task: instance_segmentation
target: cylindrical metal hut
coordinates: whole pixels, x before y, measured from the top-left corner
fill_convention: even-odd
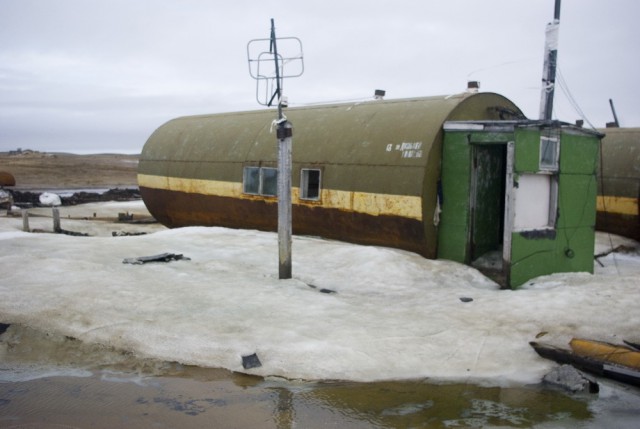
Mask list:
[[[397,100],[384,100],[286,109],[285,114],[293,126],[292,202],[294,234],[312,235],[352,242],[403,248],[434,259],[437,251],[438,186],[444,121],[450,120],[492,120],[522,118],[521,110],[505,97],[491,93],[465,94]],[[276,179],[277,175],[277,141],[273,122],[276,117],[274,109],[176,118],[164,124],[151,135],[141,152],[138,173],[140,191],[149,212],[168,228],[195,225],[275,230],[277,225]]]
[[[602,142],[600,170],[598,176],[598,197],[596,229],[640,240],[640,128],[606,128],[600,130],[605,136]]]

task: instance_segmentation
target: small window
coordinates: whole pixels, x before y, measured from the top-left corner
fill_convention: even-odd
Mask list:
[[[321,174],[320,170],[316,169],[301,169],[300,194],[300,198],[308,200],[319,200],[320,198]]]
[[[243,192],[247,194],[269,196],[277,196],[277,168],[257,167],[250,166],[252,167],[244,167],[243,176]]]
[[[262,176],[262,188],[260,194],[267,196],[277,196],[277,168],[261,168]]]
[[[245,167],[243,175],[243,192],[249,194],[253,194],[258,195],[260,192],[260,167]]]
[[[547,130],[549,131],[544,131],[540,138],[540,151],[539,166],[540,170],[551,171],[558,171],[559,147],[559,136],[556,130]]]

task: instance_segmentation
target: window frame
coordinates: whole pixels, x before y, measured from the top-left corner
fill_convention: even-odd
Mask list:
[[[307,201],[320,201],[322,193],[322,170],[319,168],[301,168],[300,173],[299,199]],[[309,177],[311,172],[317,172],[317,181],[316,196],[314,197],[309,196],[310,184]]]
[[[277,197],[278,191],[278,169],[271,167],[260,167],[260,195],[268,197]],[[269,180],[269,186],[273,189],[273,193],[267,193],[266,188],[267,180]],[[275,173],[272,177],[265,178],[265,173],[268,171]]]
[[[549,130],[543,130],[540,135],[539,152],[539,170],[546,172],[557,172],[559,169],[560,147],[560,135],[558,129],[551,129]]]
[[[269,197],[277,197],[278,183],[278,169],[274,167],[267,167],[252,165],[245,165],[243,168],[243,173],[242,192],[247,195]],[[255,173],[251,176],[250,172],[257,172],[257,179]],[[273,172],[273,175],[267,175],[268,172]],[[257,180],[257,190],[255,184],[255,180]],[[252,181],[250,183],[248,179]]]
[[[260,189],[261,175],[259,166],[243,166],[243,193],[250,195],[260,195]],[[251,171],[257,171],[257,177],[253,175],[247,174]],[[252,183],[257,179],[257,187]],[[249,182],[248,178],[251,178],[251,183]],[[251,184],[251,188],[250,190],[248,184]]]

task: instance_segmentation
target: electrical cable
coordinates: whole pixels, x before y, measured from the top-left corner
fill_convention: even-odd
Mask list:
[[[573,96],[564,78],[559,66],[557,68],[558,85],[564,94],[571,105],[578,114],[592,129],[596,129],[586,116]]]

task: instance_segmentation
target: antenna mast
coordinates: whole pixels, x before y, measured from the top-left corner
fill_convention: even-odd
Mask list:
[[[551,120],[552,118],[557,62],[557,56],[560,16],[560,6],[561,0],[555,0],[554,18],[553,22],[547,24],[545,35],[545,47],[540,110],[540,119],[545,120]]]
[[[271,19],[271,31],[269,39],[255,39],[248,42],[247,49],[250,75],[257,81],[256,96],[258,103],[270,107],[277,97],[278,116],[274,123],[277,127],[278,157],[277,193],[278,197],[278,232],[279,254],[279,279],[290,279],[292,275],[292,213],[291,190],[292,144],[292,126],[283,113],[283,107],[287,106],[282,95],[282,80],[286,77],[296,77],[301,75],[304,70],[302,52],[302,45],[299,39],[292,37],[276,39],[274,19]],[[294,56],[284,57],[279,53],[277,42],[289,43],[289,47],[298,52]],[[285,73],[284,68],[285,64],[293,65],[293,72]],[[259,46],[265,46],[268,41],[269,50],[260,51]],[[261,84],[265,91],[261,100]]]

